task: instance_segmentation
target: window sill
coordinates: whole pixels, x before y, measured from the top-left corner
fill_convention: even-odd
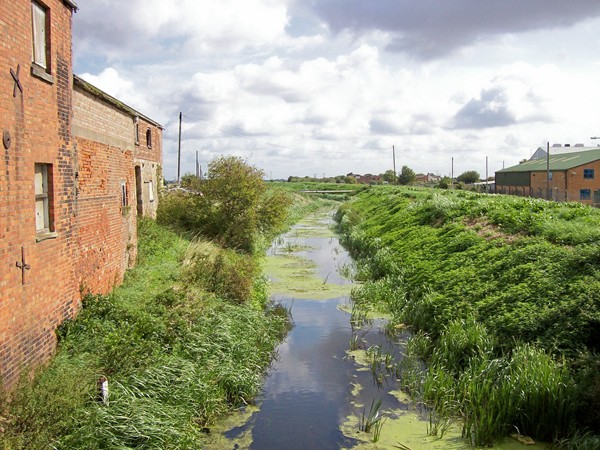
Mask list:
[[[36,236],[36,243],[38,243],[46,240],[55,239],[58,237],[58,233],[54,232],[39,232]]]
[[[46,70],[40,66],[32,62],[31,67],[31,73],[32,75],[45,81],[50,84],[54,84],[54,79],[52,75],[46,72]]]

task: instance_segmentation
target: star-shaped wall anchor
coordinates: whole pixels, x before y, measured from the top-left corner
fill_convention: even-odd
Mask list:
[[[19,89],[22,94],[23,92],[23,88],[20,82],[19,77],[20,69],[20,65],[18,65],[17,68],[16,73],[14,72],[12,68],[10,68],[10,73],[14,81],[13,96],[14,97],[16,97],[17,92],[17,88]]]

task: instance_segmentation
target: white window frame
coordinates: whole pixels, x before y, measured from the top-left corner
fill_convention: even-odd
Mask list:
[[[148,183],[149,197],[149,202],[154,202],[155,198],[154,193],[153,181],[151,179]]]
[[[50,164],[36,163],[34,172],[35,200],[36,233],[41,234],[48,233],[52,231],[50,212],[49,182],[48,171],[52,169]]]
[[[135,141],[135,145],[139,145],[139,119],[140,118],[136,117],[134,119],[134,129]]]
[[[34,1],[32,3],[32,62],[48,71],[47,51],[48,43],[47,17],[48,11],[40,4]]]

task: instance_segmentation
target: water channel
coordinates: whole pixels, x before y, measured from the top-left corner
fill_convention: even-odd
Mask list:
[[[271,297],[291,310],[293,326],[285,340],[278,348],[278,355],[266,378],[262,394],[254,407],[250,405],[221,423],[212,433],[206,448],[237,449],[358,449],[468,449],[457,428],[449,432],[441,440],[427,435],[428,418],[417,411],[407,397],[399,390],[394,377],[374,378],[362,351],[349,352],[353,332],[361,337],[362,347],[376,346],[399,359],[408,334],[390,340],[382,331],[383,319],[371,321],[360,330],[352,329],[350,318],[350,299],[351,281],[342,276],[343,268],[350,263],[349,257],[331,230],[331,211],[309,217],[275,242],[268,254],[265,271],[271,282]],[[368,413],[372,403],[379,401],[384,419],[378,443],[373,442],[374,432],[358,431],[363,412]],[[521,444],[509,439],[496,448],[505,450],[522,448]]]

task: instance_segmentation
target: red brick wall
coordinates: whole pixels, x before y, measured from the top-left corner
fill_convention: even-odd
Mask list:
[[[124,150],[104,144],[77,137],[76,144],[79,164],[78,179],[77,212],[79,260],[77,266],[77,276],[83,293],[107,293],[116,285],[121,283],[126,269],[135,262],[137,241],[133,155],[131,150]],[[127,206],[122,207],[122,190],[121,183],[125,183],[127,194]]]
[[[557,201],[574,201],[590,205],[594,203],[594,191],[600,190],[600,160],[566,170],[556,171],[552,171],[552,179],[547,183],[547,171],[541,171],[532,172],[530,176],[530,187],[520,187],[496,185],[496,191],[499,192],[527,196],[532,196],[538,198],[547,198],[547,189],[551,191],[550,199]],[[584,169],[594,169],[594,179],[584,179]],[[583,189],[590,189],[590,199],[580,199],[580,190]]]
[[[78,306],[79,298],[73,262],[76,256],[74,226],[74,163],[70,135],[71,113],[71,11],[61,0],[44,0],[44,4],[49,10],[53,21],[50,30],[49,73],[45,75],[46,80],[32,74],[31,1],[0,2],[0,32],[2,39],[0,46],[0,128],[11,134],[12,142],[7,150],[1,143],[0,180],[0,374],[7,386],[15,381],[22,367],[36,365],[46,360],[55,347],[54,328],[67,317],[71,317]],[[50,193],[52,200],[55,232],[54,238],[36,242],[34,168],[35,162],[51,164],[52,189]],[[18,65],[23,92],[13,96],[14,83],[8,70],[16,71]],[[31,270],[25,272],[25,284],[22,284],[21,271],[16,266],[16,262],[21,260],[22,247]]]
[[[592,204],[594,199],[594,191],[599,190],[600,188],[600,160],[570,169],[566,172],[568,196],[568,199],[572,201],[577,201],[586,204]],[[580,189],[589,189],[592,197],[588,200],[584,200],[580,199]],[[583,175],[584,169],[594,169],[594,179],[584,179]]]
[[[0,71],[0,129],[9,133],[12,139],[8,150],[0,143],[0,320],[0,378],[6,387],[13,385],[23,368],[38,366],[52,355],[56,342],[54,330],[62,321],[75,315],[80,305],[82,292],[106,293],[122,281],[126,269],[135,261],[137,242],[136,217],[137,208],[135,167],[140,165],[143,182],[158,188],[161,157],[161,128],[140,117],[140,144],[135,146],[132,110],[105,101],[92,93],[73,89],[71,42],[72,10],[60,0],[43,0],[51,18],[48,71],[32,70],[31,0],[0,1]],[[53,223],[52,232],[41,235],[36,232],[34,175],[36,163],[50,164],[49,204]],[[148,189],[142,189],[143,214],[154,215],[158,197],[150,204]],[[9,71],[19,66],[23,92],[13,96],[14,84]],[[25,284],[16,263],[21,261],[22,248],[30,268],[25,274]],[[153,132],[152,148],[147,147],[145,131],[149,126]],[[121,183],[125,183],[128,193],[126,207],[122,206]]]

